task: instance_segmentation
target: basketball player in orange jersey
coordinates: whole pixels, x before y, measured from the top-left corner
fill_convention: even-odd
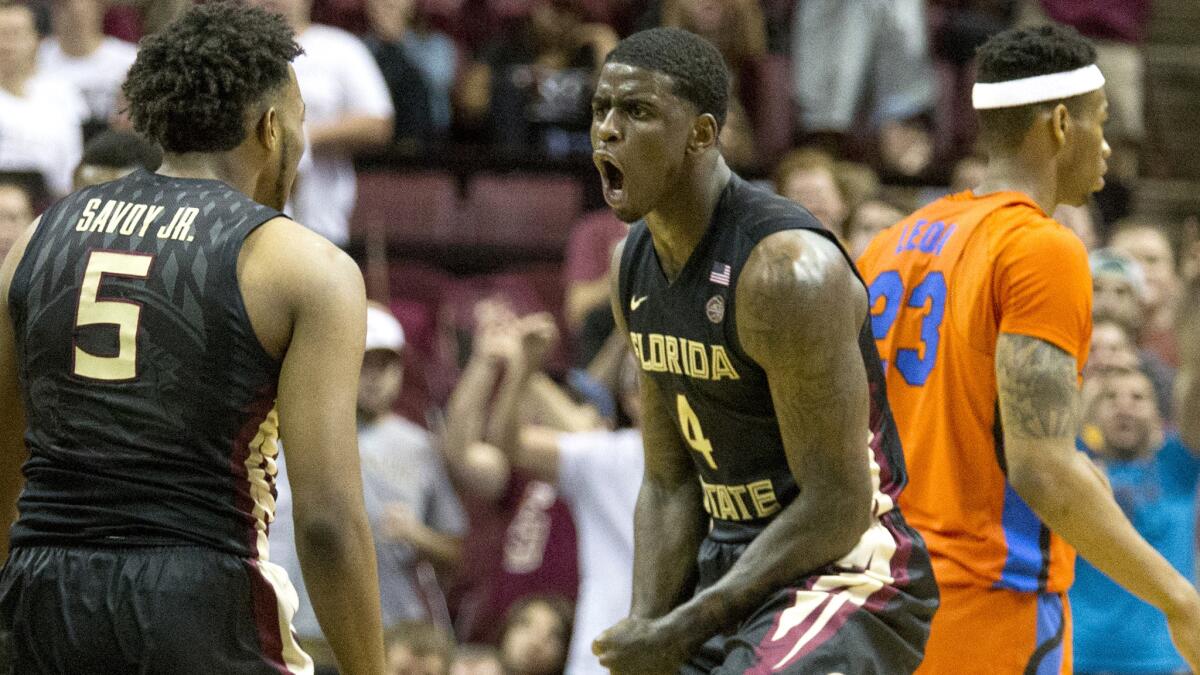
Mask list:
[[[1050,26],[1000,33],[979,49],[974,99],[988,156],[987,176],[980,188],[939,199],[878,235],[858,263],[870,286],[872,330],[887,371],[887,386],[908,463],[910,483],[899,504],[928,542],[942,598],[919,674],[1071,673],[1071,622],[1066,593],[1073,577],[1074,549],[1131,592],[1166,613],[1175,644],[1194,670],[1200,665],[1200,598],[1189,584],[1133,530],[1095,466],[1073,444],[1079,426],[1078,378],[1087,356],[1091,327],[1091,284],[1085,248],[1072,232],[1047,216],[1060,204],[1078,205],[1102,186],[1109,149],[1103,134],[1107,103],[1093,47],[1073,30]]]

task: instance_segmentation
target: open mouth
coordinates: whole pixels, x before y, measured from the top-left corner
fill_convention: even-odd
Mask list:
[[[609,202],[619,200],[623,196],[624,180],[624,174],[620,167],[608,157],[604,156],[595,157],[595,162],[601,176],[604,195]]]

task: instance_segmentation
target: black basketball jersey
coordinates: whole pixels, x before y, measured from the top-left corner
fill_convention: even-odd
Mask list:
[[[632,347],[643,371],[657,383],[668,399],[662,402],[677,419],[681,435],[689,447],[703,487],[705,509],[714,520],[713,539],[734,542],[751,538],[796,497],[798,490],[787,462],[765,371],[744,352],[737,335],[735,299],[739,273],[757,243],[770,234],[787,229],[809,229],[837,242],[805,208],[754,186],[734,175],[720,196],[710,226],[674,282],[667,282],[645,222],[632,226],[620,263],[619,302],[629,330]],[[903,454],[886,398],[883,373],[868,323],[864,321],[859,342],[870,385],[870,429],[863,429],[863,449],[871,454],[876,516],[891,510],[906,481]]]
[[[172,178],[140,170],[120,180],[78,191],[52,206],[44,215],[14,275],[9,298],[28,425],[26,440],[30,456],[23,469],[26,479],[12,536],[14,546],[41,544],[136,545],[199,544],[249,557],[266,555],[266,529],[273,515],[277,420],[274,405],[280,364],[265,352],[251,326],[237,281],[237,261],[244,239],[261,224],[280,215],[220,181]]]

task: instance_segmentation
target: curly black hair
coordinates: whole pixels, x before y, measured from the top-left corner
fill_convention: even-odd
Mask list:
[[[304,51],[295,41],[292,31],[281,16],[236,2],[222,1],[197,5],[163,31],[144,39],[123,88],[135,129],[170,153],[227,151],[245,140],[245,109],[288,80],[288,63]]]
[[[977,82],[984,83],[1002,82],[1041,75],[1075,70],[1096,63],[1096,48],[1073,28],[1051,24],[1033,27],[1007,30],[993,36],[977,49]],[[1080,114],[1081,95],[1065,99],[1005,108],[978,110],[984,139],[990,143],[1013,144],[1020,140],[1033,122],[1039,110],[1062,103],[1074,114]]]
[[[618,63],[663,73],[672,79],[676,95],[694,104],[702,114],[712,114],[720,127],[725,123],[730,91],[730,76],[722,55],[712,43],[695,34],[679,28],[667,27],[645,30],[631,35],[620,42],[607,56],[606,63]]]
[[[1078,69],[1096,63],[1096,51],[1093,45],[1073,28],[1054,24],[1007,30],[993,36],[977,49],[977,81],[983,83],[999,82]]]

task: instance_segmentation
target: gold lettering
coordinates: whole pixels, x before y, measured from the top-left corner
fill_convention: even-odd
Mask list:
[[[108,223],[105,231],[110,234],[116,231],[117,227],[123,220],[132,208],[133,204],[119,201]]]
[[[665,343],[664,336],[660,334],[652,334],[649,336],[650,358],[648,364],[644,360],[643,365],[643,369],[655,372],[666,372],[665,351]]]
[[[730,485],[728,488],[731,498],[737,507],[740,513],[741,519],[746,520],[750,519],[751,515],[746,503],[744,497],[747,492],[746,486],[740,485]]]
[[[79,220],[76,225],[75,230],[79,232],[89,231],[88,230],[95,216],[95,209],[100,205],[101,201],[99,198],[93,198],[88,201]]]
[[[679,361],[679,345],[676,337],[670,336],[665,336],[666,360],[668,371],[675,374],[682,374]]]
[[[744,485],[709,484],[702,480],[704,510],[713,518],[731,521],[744,521],[769,517],[781,510],[776,497],[771,481],[767,479]],[[750,500],[747,504],[746,495],[749,495]]]
[[[684,375],[697,379],[719,381],[723,379],[737,380],[741,379],[723,345],[709,345],[684,338],[654,333],[647,335],[635,332],[629,332],[630,344],[643,370],[653,372],[668,372],[678,375]],[[172,233],[179,227],[172,224],[161,229]]]
[[[157,237],[160,239],[169,238],[170,235],[181,216],[183,209],[177,209],[173,215],[171,221],[167,224],[159,228],[157,232]]]
[[[781,508],[779,504],[771,482],[768,478],[745,485],[749,491],[758,518],[765,518],[779,511]]]
[[[115,205],[114,200],[109,200],[105,202],[100,213],[91,224],[89,231],[94,232],[103,230],[106,225]]]
[[[699,379],[709,379],[709,366],[707,354],[704,344],[693,341],[689,341],[685,360],[688,364],[692,377]]]
[[[199,213],[199,209],[192,207],[184,209],[181,217],[175,227],[170,238],[181,241],[192,241],[194,237],[190,233],[191,227]]]
[[[124,221],[120,227],[120,235],[131,236],[136,229],[143,215],[147,208],[145,204],[136,204],[128,213]]]
[[[731,520],[736,521],[740,519],[737,511],[730,496],[727,486],[721,485],[717,485],[717,498],[720,514],[720,518],[724,520]]]
[[[192,223],[196,221],[196,217],[200,215],[200,209],[194,208],[190,208],[184,216],[184,220],[179,223],[179,232],[175,232],[175,239],[182,241],[191,241],[196,238],[192,233]]]
[[[630,340],[633,351],[640,365],[644,370],[645,366],[643,352],[643,337],[642,333],[632,332],[630,334]]]
[[[732,365],[722,345],[712,345],[713,373],[712,380],[719,381],[724,377],[734,380],[740,379],[740,377]]]
[[[140,230],[137,236],[144,237],[148,228],[164,211],[166,207],[158,206],[150,206],[147,211]]]

